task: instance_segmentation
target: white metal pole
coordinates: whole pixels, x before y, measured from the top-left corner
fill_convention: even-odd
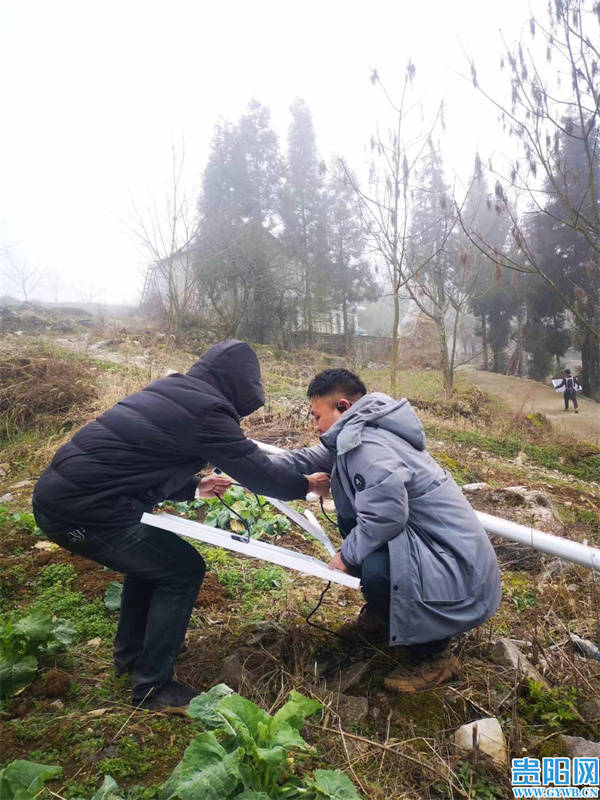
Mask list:
[[[490,533],[530,546],[535,549],[590,568],[600,572],[600,548],[594,547],[587,544],[574,541],[491,515],[484,512],[475,511],[485,530]],[[273,454],[286,452],[283,449],[254,440],[257,445],[262,449]]]
[[[478,517],[487,532],[530,546],[539,551],[600,571],[600,548],[561,537],[482,512],[476,511]]]

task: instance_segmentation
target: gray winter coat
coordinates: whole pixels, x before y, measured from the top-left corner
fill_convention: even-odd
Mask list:
[[[371,393],[361,398],[321,437],[322,445],[290,452],[277,458],[304,473],[322,470],[331,473],[331,488],[342,529],[346,534],[340,551],[346,566],[360,566],[367,555],[387,543],[390,559],[390,644],[405,645],[442,639],[478,626],[494,614],[500,602],[501,588],[497,560],[487,535],[470,505],[450,475],[426,452],[423,427],[406,399],[396,400],[382,393]]]

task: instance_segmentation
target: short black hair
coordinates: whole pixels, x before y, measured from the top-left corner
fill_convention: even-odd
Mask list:
[[[567,367],[564,371],[564,373],[569,375],[571,374],[571,370],[568,368]]]
[[[352,399],[364,396],[367,392],[365,385],[357,375],[348,370],[341,368],[324,370],[315,376],[310,383],[307,390],[307,398],[322,397],[338,392]]]

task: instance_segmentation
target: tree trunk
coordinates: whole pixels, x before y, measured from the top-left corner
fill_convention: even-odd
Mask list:
[[[582,368],[581,379],[583,390],[586,395],[600,403],[600,340],[594,336],[586,329],[583,333],[583,339],[581,347]]]
[[[391,363],[390,381],[391,387],[391,395],[395,397],[397,386],[398,356],[398,340],[399,318],[399,299],[397,291],[395,291],[393,296],[394,304],[394,312],[392,330]]]
[[[305,266],[305,324],[307,332],[308,348],[312,349],[314,344],[312,302],[310,280],[310,272],[307,264]]]
[[[488,371],[489,361],[488,345],[487,328],[487,322],[485,313],[481,315],[481,329],[483,356],[483,369]]]
[[[440,348],[440,354],[441,368],[443,376],[443,383],[445,392],[449,395],[452,391],[453,385],[453,374],[448,353],[448,347],[446,331],[444,319],[435,318],[435,322],[437,329]]]
[[[518,377],[522,377],[523,373],[523,327],[524,307],[520,304],[517,316],[517,373]]]
[[[344,346],[345,354],[347,355],[351,352],[351,348],[350,333],[348,326],[348,307],[347,298],[344,293],[342,305],[343,323]]]

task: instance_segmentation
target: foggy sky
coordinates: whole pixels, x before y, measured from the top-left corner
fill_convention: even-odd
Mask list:
[[[386,109],[380,94],[367,79],[375,66],[390,89],[399,88],[409,56],[417,67],[416,93],[423,99],[424,124],[443,98],[446,106],[445,159],[450,178],[467,181],[476,151],[499,158],[505,147],[494,112],[461,75],[469,73],[465,51],[476,58],[480,79],[496,92],[505,92],[506,76],[498,71],[502,32],[512,42],[528,24],[529,8],[522,0],[458,0],[349,2],[345,0],[271,0],[171,1],[3,0],[0,4],[0,96],[3,122],[0,126],[0,246],[9,245],[17,257],[51,270],[60,277],[34,295],[44,299],[137,302],[147,257],[130,230],[135,226],[132,201],[142,210],[163,196],[169,179],[171,145],[186,144],[186,189],[197,196],[214,126],[219,119],[236,120],[253,96],[269,108],[284,149],[291,102],[300,95],[312,111],[320,156],[342,155],[359,171],[369,158],[365,147],[376,125],[386,128]],[[0,294],[10,290],[0,274]]]

